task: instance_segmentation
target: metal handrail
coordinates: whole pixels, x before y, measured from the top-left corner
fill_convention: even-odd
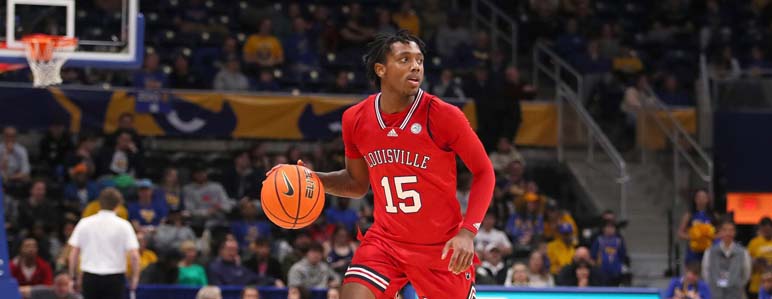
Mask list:
[[[534,61],[533,66],[534,70],[533,77],[535,85],[539,88],[539,79],[540,71],[556,83],[556,99],[558,110],[558,159],[562,162],[564,158],[564,150],[563,125],[564,121],[563,102],[567,102],[573,107],[582,123],[587,127],[589,139],[587,161],[592,163],[594,159],[594,147],[597,142],[620,173],[615,179],[620,186],[620,218],[627,219],[627,185],[630,179],[626,163],[619,152],[614,146],[583,105],[581,99],[584,88],[582,75],[543,43],[538,43],[534,48],[533,57]],[[576,83],[576,88],[572,87],[560,76],[565,72],[572,76]],[[547,66],[541,61],[542,57],[550,58],[553,66]]]
[[[644,90],[646,96],[642,104],[649,106],[658,111],[665,111],[672,128],[668,129],[661,119],[655,115],[651,117],[673,145],[675,150],[688,162],[694,172],[706,183],[712,183],[713,162],[710,157],[704,150],[675,118],[668,108],[653,91],[648,85]],[[689,146],[697,155],[701,161],[696,161],[694,157],[690,155],[688,149],[681,144],[681,140],[686,141]],[[706,167],[704,169],[697,164],[700,162]],[[646,112],[651,110],[644,109]]]
[[[473,0],[471,4],[471,9],[472,17],[474,21],[472,25],[476,31],[477,21],[488,27],[492,33],[491,38],[493,48],[496,48],[500,37],[511,46],[511,62],[513,65],[517,65],[518,33],[518,23],[513,19],[502,11],[498,6],[489,0]],[[497,20],[500,19],[507,23],[511,31],[509,36],[500,32]],[[481,3],[483,5],[491,12],[490,20],[480,16],[478,9]]]

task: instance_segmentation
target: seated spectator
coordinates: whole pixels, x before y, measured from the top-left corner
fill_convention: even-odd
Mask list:
[[[310,32],[315,36],[319,37],[320,41],[319,43],[320,49],[323,53],[337,52],[340,43],[341,37],[338,30],[336,22],[330,17],[330,9],[324,5],[317,5],[316,11],[313,11],[313,19],[311,22]]]
[[[612,62],[613,70],[626,74],[635,74],[640,73],[643,69],[643,63],[635,50],[631,49],[627,47],[622,47],[618,55],[614,57]]]
[[[485,31],[482,30],[477,32],[474,39],[474,43],[470,45],[472,47],[457,47],[453,62],[456,67],[468,69],[468,68],[483,67],[487,67],[490,63],[492,49],[491,48],[491,43],[489,34]]]
[[[684,276],[673,278],[670,283],[664,294],[664,299],[709,299],[711,298],[709,286],[700,278],[700,266],[698,262],[694,262],[686,265]]]
[[[242,265],[239,255],[238,243],[234,240],[226,240],[220,247],[219,252],[219,256],[209,264],[208,273],[209,283],[215,285],[239,285],[254,284],[257,278],[253,272]]]
[[[271,224],[264,219],[260,220],[257,219],[258,214],[257,207],[250,201],[243,201],[239,203],[239,211],[241,215],[241,219],[232,222],[230,227],[233,234],[239,244],[240,248],[245,249],[255,240],[271,237]]]
[[[258,81],[255,85],[255,90],[260,91],[270,92],[275,91],[280,91],[281,87],[275,79],[273,72],[267,69],[264,69],[259,72],[259,76]]]
[[[128,133],[131,137],[131,139],[138,152],[142,153],[142,138],[139,134],[135,126],[134,118],[134,114],[131,112],[124,112],[119,115],[117,126],[116,130],[105,137],[103,147],[110,147],[110,148],[115,146],[120,135],[124,133]]]
[[[263,19],[260,23],[258,32],[249,36],[243,47],[243,61],[251,67],[274,67],[280,65],[284,62],[284,51],[278,38],[272,34],[272,21],[269,19]]]
[[[269,286],[284,287],[285,284],[283,280],[284,278],[280,262],[271,254],[271,244],[268,239],[263,238],[261,239],[256,239],[251,241],[249,248],[253,255],[243,263],[245,267],[255,272],[257,276],[257,284],[263,286]]]
[[[576,65],[578,66],[580,72],[584,74],[604,74],[608,73],[612,70],[612,66],[610,58],[602,56],[600,52],[598,41],[590,41],[587,46],[587,52],[577,57]]]
[[[139,246],[139,271],[141,272],[150,265],[158,261],[158,257],[153,250],[148,249],[148,240],[146,234],[142,231],[137,231],[136,235]],[[126,274],[130,277],[134,270],[132,269],[129,257],[127,255],[127,263]]]
[[[457,13],[452,13],[447,19],[447,23],[438,29],[436,39],[436,48],[439,55],[445,59],[450,59],[463,44],[470,45],[470,41],[472,40],[472,34],[463,24],[464,17]]]
[[[522,287],[526,287],[530,286],[528,271],[527,267],[522,263],[516,263],[508,270],[506,280],[504,284],[506,286]]]
[[[494,193],[494,197],[503,198],[510,200],[523,195],[526,191],[526,181],[524,177],[525,169],[524,161],[520,160],[515,160],[507,164],[507,165],[503,175],[499,176]]]
[[[234,159],[234,164],[232,168],[227,169],[223,175],[222,182],[230,198],[237,199],[244,199],[251,200],[260,198],[261,183],[265,178],[265,172],[259,171],[253,168],[251,160],[248,152],[244,151],[237,154]]]
[[[144,64],[142,69],[134,73],[132,80],[134,87],[138,88],[155,89],[166,87],[168,78],[166,74],[159,68],[160,57],[154,52],[148,51],[145,56]]]
[[[603,227],[603,234],[597,237],[594,241],[591,248],[591,256],[597,257],[596,263],[603,272],[607,285],[612,286],[619,286],[622,280],[624,262],[628,259],[624,240],[618,235],[616,223],[607,221]]]
[[[217,286],[203,286],[197,293],[195,299],[223,299],[221,292],[221,289]]]
[[[137,200],[128,203],[129,220],[135,228],[140,228],[149,231],[153,230],[164,221],[168,213],[168,207],[162,193],[155,191],[153,184],[149,179],[140,179],[135,185],[137,189]]]
[[[761,284],[761,276],[763,273],[765,268],[772,268],[772,219],[769,217],[763,217],[758,225],[757,236],[748,243],[748,251],[753,264],[752,268],[752,272],[748,289],[749,293],[753,294],[757,293]]]
[[[541,237],[543,231],[544,219],[540,197],[534,193],[529,192],[523,195],[527,203],[525,209],[521,210],[516,210],[516,213],[512,214],[507,221],[506,230],[508,234],[515,243],[514,246],[517,252],[530,252]]]
[[[314,242],[307,233],[301,232],[295,236],[291,243],[287,240],[277,239],[277,246],[276,256],[282,263],[282,273],[287,273],[294,264],[303,259],[309,246]]]
[[[164,170],[163,177],[160,185],[158,189],[159,191],[163,192],[166,200],[167,206],[170,211],[174,211],[176,210],[180,211],[184,210],[184,201],[182,195],[179,179],[178,169],[173,167],[169,167]]]
[[[149,265],[141,272],[140,283],[145,284],[177,284],[179,276],[179,263],[181,259],[181,254],[176,250],[170,250],[163,253],[158,261]]]
[[[693,100],[689,97],[687,93],[680,88],[679,83],[675,76],[671,75],[666,77],[663,88],[657,92],[658,97],[667,105],[672,106],[693,106],[694,104]]]
[[[326,299],[340,299],[340,289],[336,287],[332,288],[328,288],[327,295]]]
[[[224,224],[226,213],[230,211],[233,204],[232,200],[228,196],[221,184],[209,181],[207,169],[199,164],[193,169],[192,176],[193,181],[183,187],[183,196],[185,199],[185,209],[191,216],[194,225],[210,227],[219,224]]]
[[[174,17],[174,23],[177,28],[186,33],[213,33],[211,32],[223,33],[227,32],[227,28],[219,23],[209,21],[212,15],[208,12],[211,10],[203,0],[191,0],[182,2],[179,7],[174,10],[178,13]]]
[[[73,148],[72,138],[65,125],[62,121],[54,120],[39,143],[39,155],[42,161],[49,170],[51,175],[58,179],[64,177],[65,173],[63,167],[66,154],[70,152]]]
[[[8,126],[3,129],[3,144],[0,148],[0,175],[2,175],[3,182],[6,184],[20,185],[29,181],[30,169],[30,165],[27,151],[25,147],[16,141],[17,135],[17,129],[11,126]]]
[[[175,60],[174,67],[172,72],[169,77],[169,87],[181,89],[202,89],[208,86],[194,73],[190,71],[190,65],[188,59],[183,55],[178,55]]]
[[[772,270],[768,270],[761,276],[762,282],[761,286],[759,290],[759,299],[772,299]]]
[[[64,165],[71,171],[77,166],[82,163],[86,165],[86,177],[91,178],[96,169],[96,164],[94,154],[96,147],[96,140],[93,136],[85,134],[80,135],[75,150],[67,154],[66,156]],[[72,174],[68,173],[68,174],[72,180]]]
[[[335,199],[337,200],[337,205],[335,206],[328,207],[325,212],[327,222],[334,225],[340,225],[344,227],[347,231],[353,231],[355,225],[359,219],[356,211],[349,208],[350,200],[349,198],[339,197]]]
[[[71,181],[64,186],[64,198],[63,205],[72,211],[80,213],[87,204],[97,198],[100,189],[97,183],[89,179],[88,172],[88,167],[86,163],[81,162],[68,170]]]
[[[496,244],[488,244],[482,256],[482,262],[480,266],[476,268],[476,282],[483,284],[489,284],[502,285],[505,283],[507,275],[507,270],[500,251]]]
[[[230,57],[227,61],[225,67],[220,70],[214,78],[213,87],[215,90],[230,91],[241,91],[249,89],[249,80],[241,71],[240,61],[235,57]]]
[[[461,98],[465,98],[465,96],[461,86],[457,82],[454,78],[453,71],[447,68],[442,70],[440,77],[440,81],[434,84],[431,88],[431,93],[438,96],[444,98],[452,97]]]
[[[208,281],[206,271],[201,265],[197,263],[198,253],[194,240],[186,240],[181,243],[179,248],[181,255],[181,259],[179,263],[177,283],[181,285],[194,286],[203,286],[208,285]]]
[[[589,250],[586,247],[580,246],[575,251],[570,264],[564,266],[556,277],[556,284],[560,286],[578,286],[582,287],[587,286],[604,286],[605,280],[602,272],[598,267],[594,266]]]
[[[137,173],[139,166],[139,150],[134,142],[130,133],[123,132],[118,135],[115,146],[112,148],[104,148],[99,157],[97,175],[101,176],[106,175],[129,175],[133,176]]]
[[[311,299],[311,293],[308,288],[306,288],[302,286],[293,286],[288,288],[288,292],[287,299]]]
[[[756,72],[767,71],[772,70],[772,62],[765,58],[765,52],[760,46],[756,45],[751,48],[750,58],[746,64],[745,67],[751,70],[751,72]]]
[[[734,56],[731,46],[725,46],[721,51],[721,55],[711,66],[712,70],[711,71],[713,78],[724,79],[736,79],[740,77],[742,73],[738,59]]]
[[[376,31],[372,28],[368,26],[366,21],[364,19],[362,6],[359,2],[355,2],[350,5],[350,9],[347,18],[342,23],[343,27],[339,30],[343,49],[344,48],[351,49],[359,49],[363,47],[371,40],[375,37]]]
[[[500,252],[503,256],[507,256],[512,253],[512,245],[508,238],[504,232],[495,228],[494,226],[496,222],[496,215],[492,212],[488,210],[483,220],[482,225],[474,239],[475,243],[475,248],[478,253],[484,253],[488,245],[492,244],[499,248]]]
[[[574,255],[574,248],[573,227],[567,223],[562,223],[558,225],[557,230],[560,236],[547,244],[547,254],[551,264],[550,273],[554,275],[558,274],[563,267],[570,264]]]
[[[332,269],[341,277],[344,275],[353,258],[354,253],[357,249],[357,245],[351,238],[349,231],[345,228],[340,226],[336,229],[331,241],[323,243],[326,259]]]
[[[538,250],[534,250],[530,255],[528,263],[528,279],[530,287],[552,287],[555,285],[553,277],[549,272],[550,268],[545,265],[545,256]]]
[[[599,45],[599,51],[602,57],[608,58],[612,58],[618,56],[621,51],[621,47],[619,39],[616,35],[615,29],[613,24],[606,23],[601,26],[601,30],[600,37],[598,41]]]
[[[416,36],[420,36],[421,30],[420,25],[420,19],[414,10],[413,11],[412,2],[408,0],[405,0],[401,3],[399,11],[394,13],[392,19],[394,22],[401,29],[407,30],[407,31]]]
[[[313,288],[322,288],[338,286],[340,283],[340,279],[330,266],[323,260],[323,247],[319,243],[313,242],[306,251],[305,257],[293,265],[288,272],[288,287],[303,287],[308,289]]]
[[[291,34],[283,40],[283,44],[286,54],[286,58],[288,63],[293,70],[298,73],[308,71],[317,66],[318,62],[319,54],[317,50],[315,37],[309,34],[308,30],[309,26],[306,20],[301,17],[296,17],[293,21],[293,29]]]
[[[349,76],[350,72],[346,71],[339,71],[336,76],[335,82],[334,82],[333,86],[327,89],[326,92],[329,93],[347,94],[355,92],[353,87],[350,84]]]
[[[101,205],[99,200],[93,200],[84,208],[81,214],[81,218],[83,218],[97,214],[101,209]],[[128,220],[128,210],[121,202],[115,210],[117,216],[123,219]]]
[[[559,226],[562,224],[567,224],[571,226],[572,242],[574,245],[578,244],[578,227],[574,219],[568,211],[559,208],[557,202],[554,200],[548,200],[546,204],[544,231],[543,236],[545,240],[552,240],[560,238]]]
[[[578,21],[574,18],[570,18],[566,20],[564,29],[556,40],[556,49],[558,53],[566,57],[583,52],[586,48],[586,39],[578,31]]]
[[[377,24],[376,28],[377,33],[392,34],[397,33],[397,28],[392,20],[391,13],[388,9],[383,8],[379,8],[376,13],[377,13]]]
[[[158,226],[153,235],[154,245],[158,250],[163,251],[175,250],[179,248],[180,244],[185,241],[191,240],[195,240],[196,236],[191,228],[183,223],[182,213],[178,210],[170,210],[165,221]]]
[[[74,282],[70,275],[66,273],[61,273],[55,276],[53,286],[38,285],[36,286],[22,286],[19,290],[22,298],[31,299],[82,299],[83,297],[74,290]]]
[[[44,227],[49,229],[58,226],[60,217],[57,211],[55,203],[46,197],[47,193],[47,185],[45,181],[39,180],[35,180],[30,187],[28,199],[19,202],[17,215],[18,217],[16,222],[23,233],[29,231],[36,223],[40,223]]]
[[[511,140],[505,137],[502,137],[498,139],[496,151],[489,154],[490,159],[494,169],[496,172],[503,173],[510,164],[511,163],[516,161],[520,162],[520,168],[518,169],[518,173],[522,171],[522,167],[524,163],[524,159],[514,146]]]
[[[22,241],[19,252],[19,255],[13,258],[10,263],[10,271],[12,276],[16,279],[20,286],[48,285],[52,285],[53,281],[53,273],[51,267],[48,262],[41,258],[38,254],[38,244],[36,240],[32,238],[27,238]]]
[[[259,293],[257,288],[252,286],[247,286],[242,290],[241,294],[240,299],[259,299],[260,297]]]
[[[68,263],[69,254],[72,248],[67,242],[72,234],[72,233],[77,222],[73,219],[67,219],[63,224],[61,228],[58,232],[58,239],[57,241],[58,245],[52,245],[52,248],[60,248],[56,250],[52,250],[52,252],[59,252],[52,256],[54,260],[53,263],[55,272],[59,272],[67,269]]]

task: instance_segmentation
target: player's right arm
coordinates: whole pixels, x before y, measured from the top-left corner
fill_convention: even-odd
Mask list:
[[[369,188],[369,177],[367,165],[363,158],[353,159],[346,157],[346,168],[338,171],[324,173],[318,172],[316,173],[319,177],[324,187],[326,193],[341,197],[354,198],[356,199],[361,198],[366,194]]]

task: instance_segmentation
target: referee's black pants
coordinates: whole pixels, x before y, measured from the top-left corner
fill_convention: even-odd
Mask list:
[[[82,288],[82,294],[84,299],[124,299],[126,281],[124,273],[119,274],[100,275],[85,272],[83,273]]]

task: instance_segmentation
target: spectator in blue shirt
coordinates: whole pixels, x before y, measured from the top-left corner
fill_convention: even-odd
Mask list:
[[[167,76],[159,67],[160,57],[155,53],[146,53],[143,69],[133,74],[133,79],[134,87],[141,88],[164,88],[167,84]]]
[[[582,55],[578,56],[576,63],[579,68],[579,71],[585,74],[604,74],[610,72],[612,69],[612,63],[610,59],[601,55],[599,45],[597,41],[590,41],[587,46],[587,52]]]
[[[219,256],[209,264],[207,272],[210,285],[244,285],[256,283],[257,279],[256,274],[242,265],[239,255],[238,243],[234,240],[230,239],[224,242],[220,247]]]
[[[128,207],[129,219],[135,227],[157,227],[166,217],[168,213],[168,209],[165,198],[162,193],[155,192],[151,181],[147,179],[143,179],[136,182],[138,201],[128,203]]]
[[[69,174],[72,180],[64,186],[64,205],[68,208],[79,213],[80,213],[87,204],[97,197],[100,190],[99,185],[95,182],[89,179],[88,174],[88,167],[85,162],[81,162],[69,169]]]
[[[699,262],[694,262],[686,266],[686,272],[684,276],[679,278],[673,278],[668,288],[665,293],[665,299],[710,299],[711,297],[708,285],[700,279],[700,266]]]
[[[301,17],[296,17],[293,21],[293,32],[283,41],[283,45],[285,52],[285,56],[291,67],[296,72],[304,72],[309,70],[318,65],[318,54],[315,40],[308,32],[308,23]]]
[[[580,34],[578,32],[578,24],[575,18],[571,18],[566,21],[565,27],[565,31],[560,35],[558,37],[556,41],[556,49],[561,55],[566,56],[575,55],[576,53],[580,53],[584,51],[586,42],[585,38]]]
[[[660,99],[666,104],[670,106],[693,106],[694,104],[691,98],[680,88],[679,83],[675,76],[671,75],[665,79],[664,88],[657,93]]]
[[[247,248],[251,242],[260,239],[267,239],[271,237],[271,225],[265,220],[258,220],[257,217],[258,212],[256,207],[251,201],[244,200],[239,205],[239,210],[243,219],[234,221],[231,224],[231,231],[242,249]]]
[[[328,223],[339,225],[343,225],[348,231],[353,231],[355,225],[359,219],[356,211],[349,209],[349,205],[350,199],[346,198],[337,198],[337,206],[333,207],[329,207],[325,212]]]
[[[619,286],[622,278],[622,269],[627,256],[625,242],[617,233],[617,228],[615,222],[606,222],[602,229],[602,234],[597,237],[593,243],[591,249],[591,254],[595,259],[597,264],[604,274],[608,286]]]

